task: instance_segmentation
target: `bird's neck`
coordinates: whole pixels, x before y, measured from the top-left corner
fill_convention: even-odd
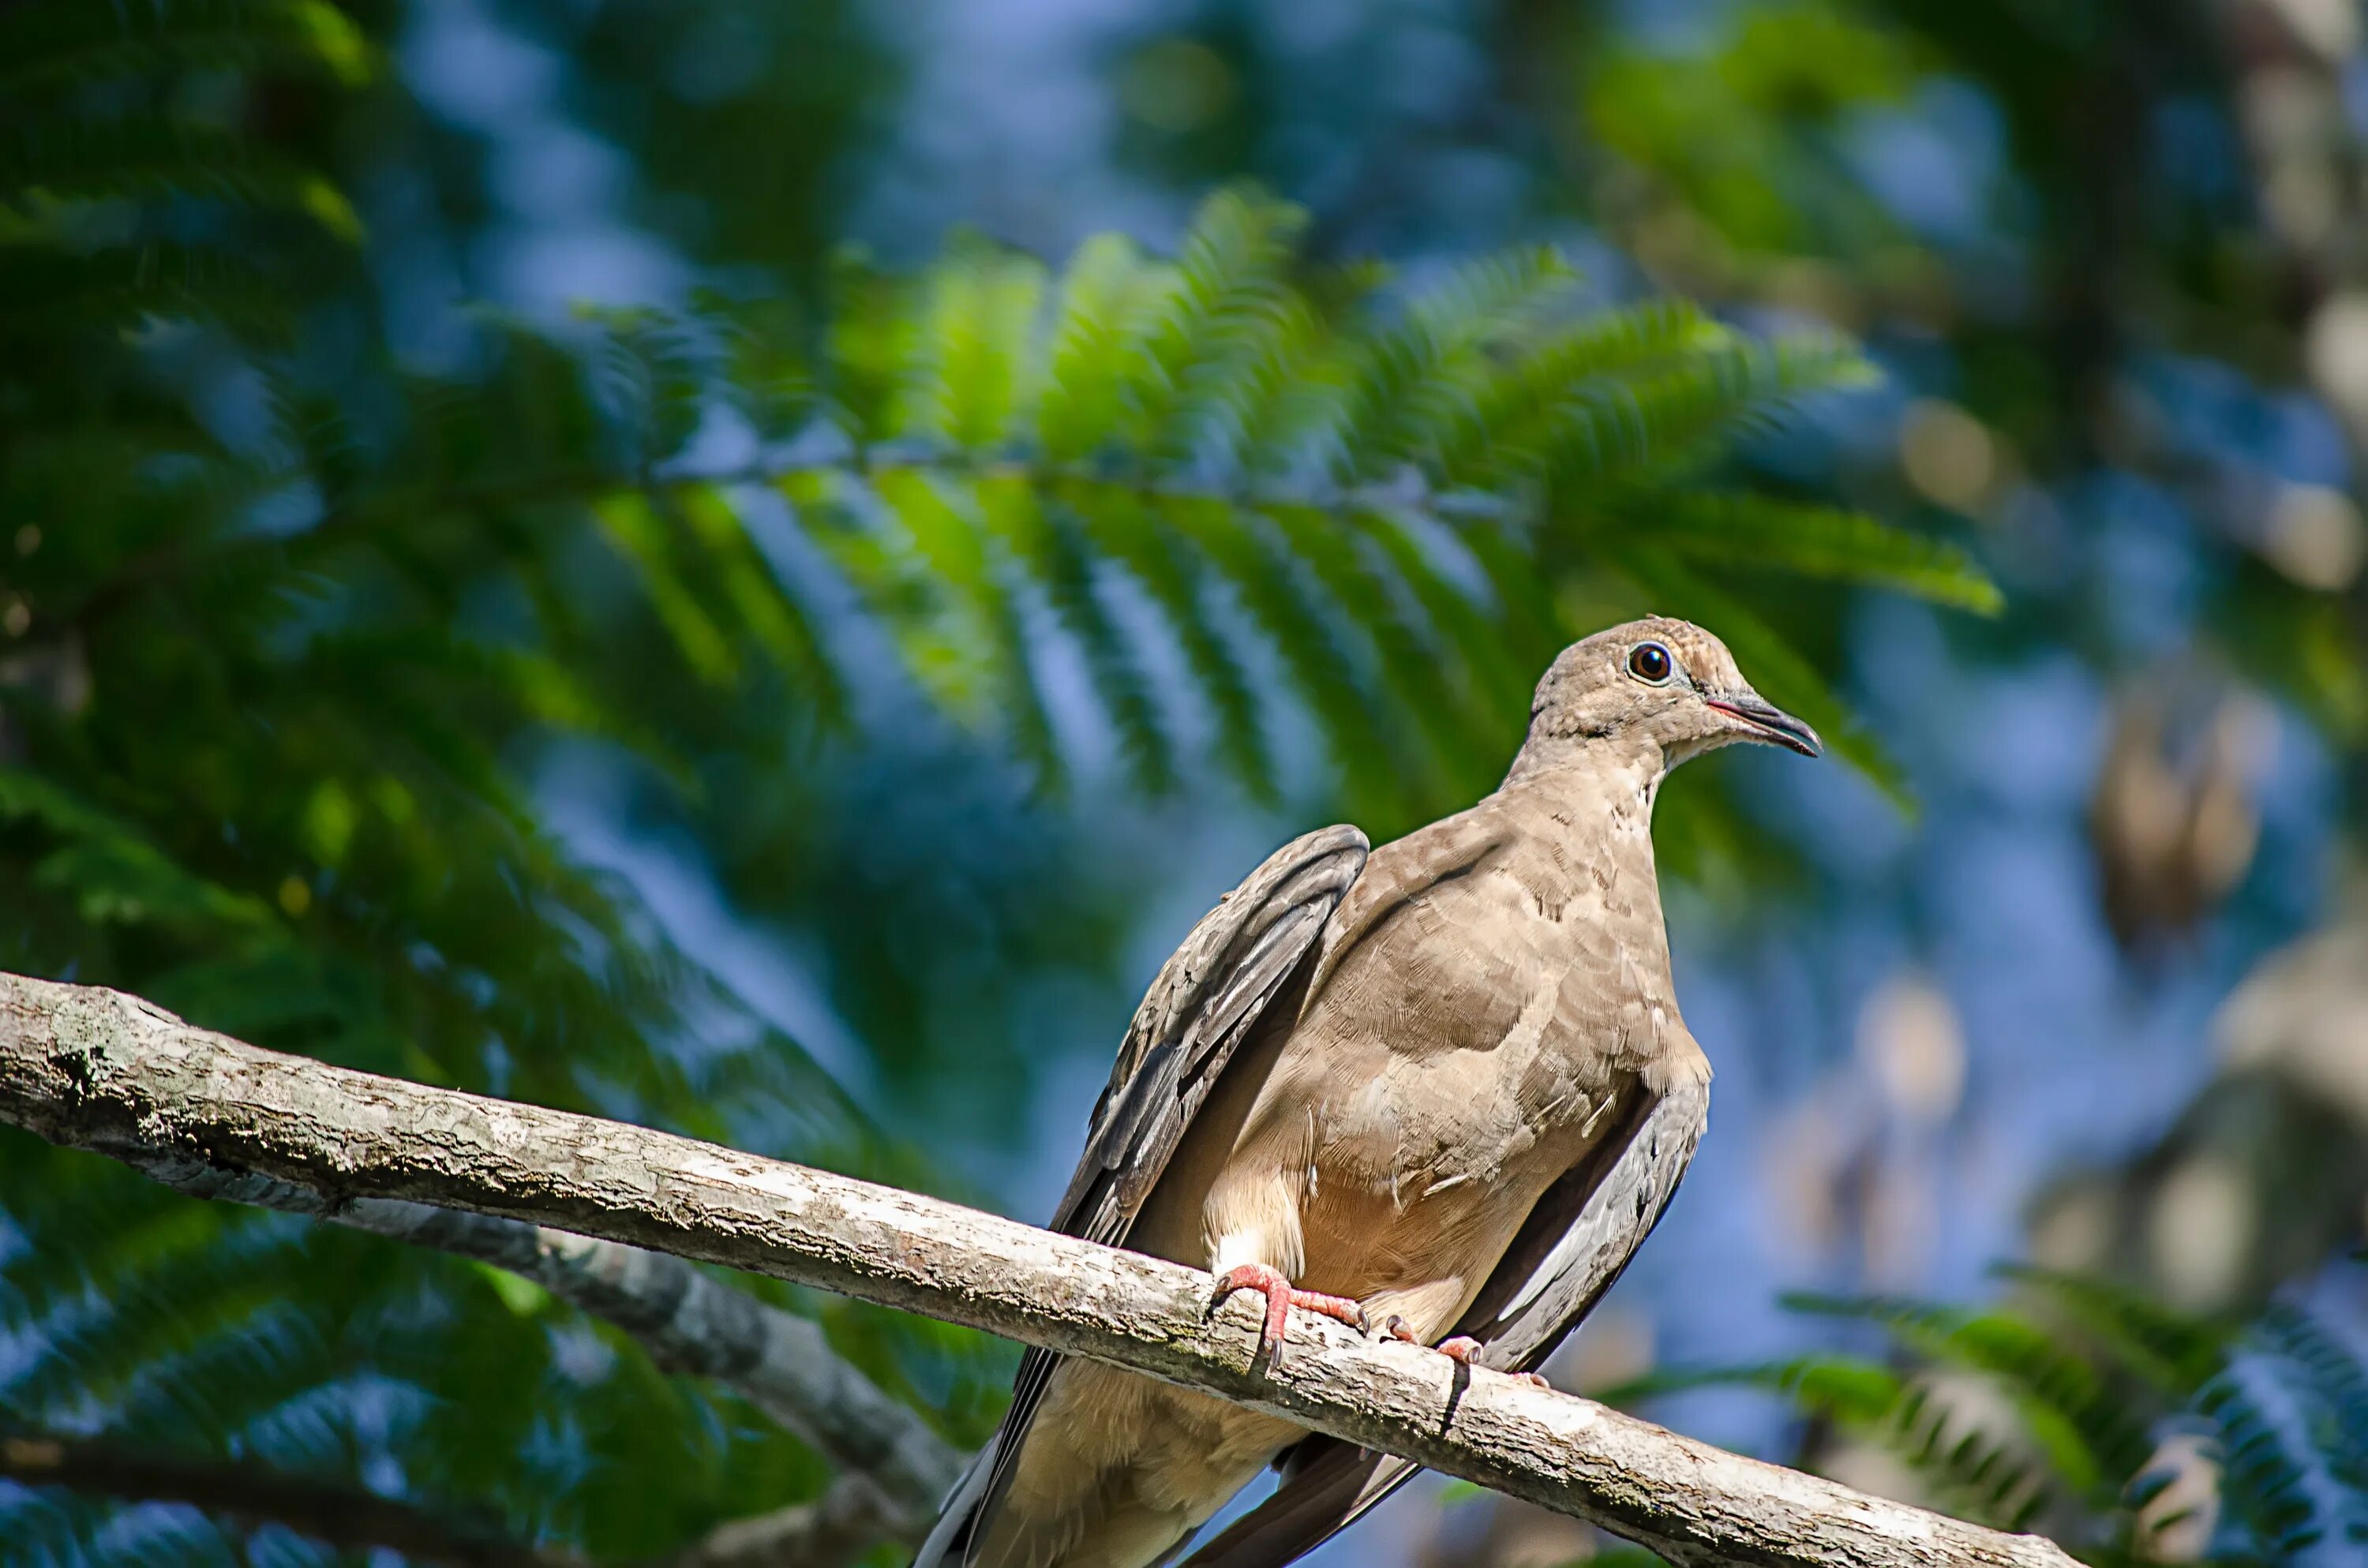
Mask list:
[[[1566,742],[1551,750],[1525,745],[1497,794],[1542,808],[1544,820],[1555,824],[1552,835],[1568,844],[1574,839],[1641,856],[1645,867],[1652,863],[1651,817],[1666,766],[1658,744],[1622,744],[1607,737],[1591,737],[1576,744]]]
[[[1632,801],[1636,801],[1648,826],[1651,807],[1668,766],[1663,748],[1653,739],[1630,733],[1617,735],[1531,737],[1515,756],[1502,788],[1543,795],[1567,794],[1610,804]]]
[[[1568,907],[1583,911],[1597,937],[1607,934],[1617,941],[1640,985],[1675,1012],[1674,994],[1651,831],[1652,810],[1665,769],[1659,747],[1622,747],[1600,737],[1543,757],[1527,747],[1497,794],[1505,820],[1516,825],[1527,847],[1511,849],[1547,902],[1560,905],[1563,883],[1575,896]]]

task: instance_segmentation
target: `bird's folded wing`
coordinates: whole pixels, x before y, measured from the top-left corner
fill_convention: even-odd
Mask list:
[[[1086,1151],[1053,1221],[1054,1230],[1118,1244],[1224,1066],[1272,1001],[1315,949],[1326,923],[1363,869],[1369,847],[1364,835],[1354,826],[1337,825],[1303,835],[1281,847],[1198,923],[1155,978],[1128,1030],[1110,1079],[1091,1118]]]
[[[1093,1110],[1084,1154],[1051,1225],[1056,1231],[1114,1245],[1123,1244],[1140,1209],[1215,1082],[1277,997],[1304,978],[1326,922],[1363,868],[1370,846],[1359,828],[1340,824],[1308,834],[1282,846],[1198,923],[1155,978],[1126,1034],[1110,1080]],[[1023,1358],[1005,1422],[950,1494],[942,1517],[916,1560],[916,1568],[961,1561],[976,1521],[1001,1486],[1058,1358],[1032,1348]]]
[[[1638,1084],[1627,1091],[1635,1100],[1618,1133],[1601,1141],[1543,1195],[1455,1331],[1480,1341],[1478,1361],[1505,1371],[1526,1371],[1538,1368],[1617,1278],[1676,1192],[1707,1121],[1707,1085],[1690,1082],[1656,1096]],[[1186,1560],[1182,1568],[1278,1568],[1314,1548],[1383,1500],[1419,1469],[1411,1461],[1318,1436],[1292,1449],[1275,1494]]]

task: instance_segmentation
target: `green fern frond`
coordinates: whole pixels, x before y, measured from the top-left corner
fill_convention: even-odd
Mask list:
[[[750,535],[746,519],[720,487],[693,484],[674,492],[673,499],[741,628],[791,678],[791,686],[825,723],[835,722],[844,713],[844,682],[819,628]]]
[[[52,203],[188,199],[305,216],[338,240],[353,244],[361,238],[360,221],[342,192],[320,173],[229,131],[165,116],[132,115],[107,120],[42,120],[0,133],[0,202],[24,204],[35,198]]]
[[[1244,637],[1273,653],[1336,759],[1362,758],[1393,814],[1481,780],[1542,657],[1569,637],[1551,591],[1564,564],[1601,558],[1729,636],[1744,664],[1893,789],[1897,782],[1799,655],[1690,561],[1896,585],[1961,605],[1990,602],[1987,583],[1962,555],[1840,512],[1736,493],[1692,496],[1680,476],[1793,399],[1857,375],[1857,360],[1832,343],[1756,343],[1677,303],[1574,317],[1565,268],[1547,252],[1520,253],[1377,305],[1296,267],[1294,210],[1236,192],[1210,200],[1175,263],[1151,261],[1118,240],[1086,244],[1049,296],[1041,265],[968,239],[916,286],[843,264],[823,366],[804,379],[770,361],[775,381],[814,388],[843,446],[809,431],[737,472],[675,470],[709,412],[728,403],[733,325],[642,310],[599,312],[573,350],[509,324],[484,398],[438,397],[429,387],[400,483],[287,547],[301,561],[359,540],[380,549],[440,514],[490,521],[529,506],[583,509],[617,549],[689,669],[720,692],[771,669],[823,715],[846,713],[825,640],[723,497],[741,482],[779,486],[919,687],[969,725],[1000,727],[1043,778],[1061,772],[1057,744],[1028,677],[1015,591],[1040,591],[1142,781],[1175,778],[1173,728],[1090,582],[1106,567],[1139,583],[1181,651],[1230,768],[1247,780],[1269,772],[1239,689]],[[1212,620],[1209,596],[1179,589],[1183,575],[1228,582],[1246,616]],[[918,474],[930,488],[873,488],[864,472]],[[1145,525],[1167,533],[1165,545],[1112,547]],[[1388,480],[1391,493],[1339,488],[1340,476]]]
[[[1159,275],[1129,240],[1118,235],[1099,235],[1085,242],[1071,260],[1058,288],[1056,313],[1032,417],[1037,445],[1047,461],[1057,466],[1077,465],[1096,453],[1113,434],[1122,411],[1121,386],[1129,369],[1128,348],[1159,294]]]
[[[2272,1560],[2287,1560],[2321,1540],[2326,1532],[2305,1437],[2292,1429],[2287,1414],[2264,1402],[2248,1384],[2244,1369],[2237,1367],[2212,1381],[2201,1393],[2195,1408],[2218,1428],[2224,1464],[2224,1491],[2232,1510]]]
[[[1030,563],[1055,615],[1081,650],[1090,680],[1115,731],[1131,781],[1140,790],[1156,793],[1172,786],[1178,767],[1166,720],[1131,640],[1119,628],[1102,599],[1096,575],[1096,562],[1079,517],[1056,502],[1039,512],[1035,551]]]
[[[1340,645],[1326,609],[1313,599],[1287,557],[1254,520],[1223,501],[1170,499],[1159,510],[1190,546],[1204,552],[1251,621],[1277,650],[1295,689],[1313,710],[1344,781],[1366,781],[1368,790],[1395,777],[1398,759],[1386,748],[1385,737],[1395,733],[1356,676],[1348,651]]]
[[[1369,653],[1372,685],[1400,694],[1411,706],[1414,729],[1425,743],[1414,761],[1433,777],[1417,777],[1417,788],[1425,796],[1452,793],[1440,765],[1465,763],[1488,748],[1488,726],[1476,724],[1469,692],[1458,689],[1443,648],[1434,642],[1407,590],[1384,573],[1388,559],[1369,547],[1358,532],[1339,530],[1329,516],[1305,508],[1276,506],[1264,509],[1278,533]]]
[[[187,1245],[147,1260],[112,1280],[108,1296],[68,1299],[26,1325],[38,1330],[38,1353],[15,1371],[0,1393],[14,1409],[39,1417],[73,1414],[76,1406],[114,1411],[137,1393],[143,1381],[173,1377],[172,1367],[184,1356],[211,1354],[213,1346],[241,1338],[268,1339],[304,1333],[298,1321],[310,1306],[299,1307],[271,1283],[275,1274],[285,1271],[296,1248],[285,1226],[226,1227],[201,1245]]]
[[[32,0],[0,16],[0,97],[95,83],[196,70],[313,69],[348,90],[368,81],[374,71],[373,50],[350,18],[326,0],[177,0],[160,6],[93,6],[72,0]]]
[[[1232,583],[1339,756],[1390,756],[1409,794],[1431,799],[1489,748],[1497,713],[1517,711],[1536,658],[1567,636],[1538,590],[1534,549],[1523,532],[1577,506],[1573,542],[1591,548],[1587,511],[1678,512],[1669,479],[1795,398],[1859,378],[1864,368],[1846,347],[1823,341],[1757,344],[1681,305],[1655,305],[1546,325],[1566,301],[1566,268],[1544,252],[1468,268],[1383,311],[1351,309],[1293,277],[1292,210],[1230,192],[1206,206],[1175,264],[1153,262],[1116,239],[1083,246],[1043,310],[1042,269],[964,241],[913,301],[881,280],[854,272],[832,351],[844,427],[864,445],[908,436],[960,453],[958,485],[1023,484],[1042,509],[1058,493],[1097,540],[1102,515],[1176,519],[1171,499],[1265,514],[1216,528],[1213,510],[1175,539]],[[1963,557],[1844,513],[1736,495],[1696,504],[1659,536],[1624,529],[1622,562],[1699,602],[1713,624],[1745,612],[1682,570],[1687,555],[1910,588],[1954,603],[1988,604],[1987,583]],[[1379,477],[1410,461],[1426,483],[1406,504],[1473,556],[1485,583],[1441,574],[1363,494],[1328,493],[1310,472]],[[1798,657],[1756,622],[1744,636],[1783,665],[1771,678],[1835,731],[1846,756],[1880,768],[1876,752]],[[1185,648],[1204,699],[1224,691],[1223,632],[1174,620],[1189,601],[1155,579],[1153,598]],[[1098,680],[1106,713],[1143,760],[1162,749],[1136,681]],[[1072,590],[1059,620],[1093,669],[1117,671],[1100,620]],[[934,614],[928,594],[882,595],[881,569],[834,546],[878,615]],[[890,628],[902,647],[939,665],[921,684],[945,692],[951,644],[916,626]],[[1279,575],[1242,542],[1265,537],[1286,545],[1300,565]],[[1372,723],[1379,690],[1395,714],[1378,748],[1338,726]],[[1282,609],[1287,603],[1330,627],[1313,638]],[[898,466],[933,460],[899,449],[864,460]],[[1117,464],[1131,477],[1064,492]],[[1045,733],[1023,715],[1014,734]],[[981,517],[973,494],[955,514]]]
[[[795,302],[779,299],[734,300],[713,290],[694,290],[694,312],[718,324],[722,339],[718,398],[744,416],[757,438],[768,442],[792,439],[814,423],[818,412],[815,370],[808,353],[808,321],[805,313]]]
[[[835,473],[804,473],[783,482],[783,491],[814,540],[858,594],[871,618],[891,635],[905,670],[940,710],[968,726],[985,729],[992,721],[999,642],[996,628],[974,614],[975,601],[966,601],[929,570],[931,561],[949,562],[976,551],[962,519],[950,516],[942,498],[919,489],[899,493],[909,505],[903,510],[888,506],[876,489]]]
[[[2169,1398],[2184,1401],[2225,1366],[2233,1329],[2215,1322],[2174,1310],[2137,1289],[2103,1278],[2022,1266],[1999,1267],[1998,1274],[2033,1293],[2049,1310],[2091,1338],[2100,1355],[2124,1368]]]
[[[1536,337],[1506,368],[1474,359],[1467,384],[1440,392],[1435,413],[1418,405],[1409,413],[1409,437],[1448,484],[1459,487],[1509,490],[1515,494],[1543,480],[1550,469],[1572,461],[1597,444],[1606,409],[1621,407],[1632,380],[1695,355],[1729,351],[1734,335],[1683,301],[1662,301],[1580,319]]]
[[[1014,752],[1045,786],[1058,786],[1064,775],[1064,763],[1039,687],[1016,585],[1032,570],[1042,571],[1049,552],[1034,495],[1024,487],[988,481],[964,499],[980,509],[978,518],[964,517],[947,495],[955,488],[922,472],[883,472],[874,483],[902,519],[938,577],[962,605],[973,624],[972,639],[982,653],[976,664],[999,688],[998,707]],[[986,547],[991,540],[998,552],[992,558]]]
[[[1078,518],[1095,550],[1123,571],[1160,615],[1168,633],[1176,639],[1198,696],[1207,706],[1213,721],[1213,741],[1224,766],[1257,800],[1272,800],[1275,782],[1265,718],[1252,680],[1223,630],[1211,600],[1209,563],[1159,520],[1139,495],[1121,486],[1095,486],[1082,481],[1053,487],[1051,498]]]
[[[131,1517],[108,1501],[54,1489],[27,1489],[0,1513],[0,1529],[31,1568],[247,1568],[249,1560],[237,1540],[197,1512],[186,1508],[145,1509]],[[296,1548],[298,1562],[324,1562],[306,1543]]]
[[[857,447],[892,437],[903,410],[903,392],[920,333],[906,283],[875,270],[860,254],[843,253],[834,258],[830,275],[831,315],[825,337],[825,371],[818,380],[833,425]]]
[[[997,450],[1012,437],[1027,388],[1034,378],[1035,327],[1044,290],[1043,270],[1039,264],[973,243],[961,245],[936,267],[924,289],[923,317],[917,331],[919,358],[905,392],[906,412],[897,421],[894,433],[929,437],[968,452]]]
[[[2309,1312],[2284,1302],[2272,1302],[2248,1328],[2252,1338],[2296,1368],[2306,1380],[2314,1399],[2331,1420],[2330,1434],[2354,1455],[2368,1460],[2368,1369],[2360,1354]]]
[[[1133,337],[1118,388],[1131,449],[1146,458],[1189,466],[1207,433],[1206,422],[1226,380],[1254,355],[1259,342],[1292,303],[1287,274],[1306,217],[1295,208],[1235,191],[1220,191],[1201,206],[1172,267],[1162,269],[1164,286]]]
[[[1403,319],[1354,350],[1327,441],[1348,483],[1380,479],[1395,464],[1420,461],[1430,455],[1426,433],[1441,428],[1470,410],[1470,398],[1486,372],[1481,358],[1518,345],[1524,330],[1543,327],[1551,306],[1566,292],[1574,275],[1557,253],[1543,248],[1529,248],[1468,262],[1403,307]]]
[[[1192,455],[1203,467],[1247,475],[1288,475],[1308,445],[1310,431],[1318,426],[1328,401],[1321,387],[1336,324],[1323,315],[1314,299],[1302,293],[1284,293],[1247,312],[1236,348],[1229,362],[1202,378],[1201,387],[1175,422],[1178,430],[1194,432]]]
[[[617,492],[593,505],[602,530],[621,553],[633,562],[652,608],[668,630],[686,665],[706,681],[720,684],[733,679],[740,665],[730,641],[714,619],[709,605],[690,590],[675,561],[677,546],[668,524],[648,495],[635,492]]]
[[[1604,385],[1585,389],[1556,412],[1552,446],[1542,454],[1551,510],[1568,504],[1583,507],[1590,492],[1607,481],[1644,473],[1685,476],[1747,437],[1773,427],[1780,418],[1810,395],[1869,383],[1873,372],[1852,345],[1808,336],[1761,342],[1730,335],[1685,358]]]
[[[1805,1414],[1819,1417],[1859,1440],[1875,1445],[1916,1471],[1956,1511],[2009,1528],[2021,1528],[2055,1496],[2060,1482],[2013,1442],[2011,1434],[1997,1434],[1964,1423],[1925,1378],[1874,1361],[1832,1352],[1742,1367],[1658,1372],[1604,1392],[1600,1397],[1619,1406],[1700,1388],[1738,1386],[1778,1394]]]
[[[2310,1312],[2285,1302],[2273,1302],[2248,1325],[2245,1353],[2204,1391],[2197,1404],[2221,1424],[2232,1489],[2243,1512],[2274,1550],[2291,1552],[2326,1538],[2368,1540],[2368,1369],[2358,1352]]]
[[[2139,1512],[2166,1481],[2153,1467],[2164,1431],[2203,1427],[2215,1458],[2226,1521],[2211,1561],[2233,1564],[2288,1562],[2325,1540],[2368,1540],[2368,1364],[2346,1337],[2301,1308],[2275,1302],[2240,1328],[2177,1312],[2112,1281],[2021,1268],[2006,1271],[2030,1292],[2026,1301],[1982,1310],[1888,1299],[1787,1298],[1793,1309],[1871,1324],[1882,1330],[1896,1358],[1889,1363],[1824,1353],[1766,1365],[1662,1371],[1606,1394],[1620,1403],[1708,1385],[1764,1388],[1917,1468],[1958,1510],[2015,1528],[2045,1516],[2068,1544],[2092,1546],[2119,1561],[2102,1543],[2128,1540]],[[2016,1430],[1994,1433],[1951,1416],[1944,1379],[1952,1372],[1981,1377],[2012,1400]]]
[[[2124,1400],[2085,1358],[2069,1350],[2052,1330],[2009,1311],[1975,1312],[1896,1301],[1792,1297],[1786,1301],[1793,1310],[1871,1321],[1925,1360],[1986,1374],[2013,1396],[2029,1430],[2062,1483],[2078,1493],[2117,1492],[2123,1479],[2135,1472],[2154,1447],[2142,1421],[2132,1420]]]
[[[1445,558],[1452,554],[1470,558],[1470,541],[1437,527],[1427,528],[1421,516],[1360,507],[1349,513],[1349,522],[1381,551],[1418,608],[1415,619],[1452,650],[1452,662],[1467,672],[1473,689],[1462,710],[1474,722],[1489,713],[1520,711],[1539,674],[1516,659],[1511,641],[1486,607],[1455,579]],[[1481,572],[1476,560],[1468,560],[1471,573]],[[1466,735],[1467,741],[1478,742],[1477,732]]]
[[[226,327],[258,346],[276,347],[285,345],[294,324],[285,290],[233,255],[204,246],[155,244],[74,255],[49,247],[0,246],[0,334],[16,339],[62,335],[77,330],[105,332],[149,321],[201,322]]]
[[[607,422],[614,452],[633,471],[646,473],[680,453],[707,415],[723,354],[712,323],[683,314],[643,308],[578,308],[575,315],[591,328],[591,340],[582,356],[591,370],[586,382],[595,407]]]
[[[260,901],[225,888],[183,867],[135,828],[37,775],[18,769],[0,768],[0,821],[31,819],[53,835],[53,844],[32,870],[35,881],[71,892],[85,920],[94,925],[151,922],[236,927],[250,932],[268,928],[276,918]]]
[[[1687,556],[1724,566],[1767,566],[1828,580],[1888,587],[1985,614],[1997,614],[2004,602],[1995,584],[1964,551],[1952,545],[1894,528],[1862,513],[1756,494],[1681,490],[1655,497],[1649,506],[1622,517],[1629,525]]]

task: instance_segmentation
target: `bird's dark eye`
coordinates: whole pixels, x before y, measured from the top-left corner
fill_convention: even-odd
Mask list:
[[[1660,643],[1648,642],[1637,645],[1629,655],[1628,667],[1635,676],[1649,683],[1659,684],[1668,680],[1672,674],[1673,664],[1669,651]]]

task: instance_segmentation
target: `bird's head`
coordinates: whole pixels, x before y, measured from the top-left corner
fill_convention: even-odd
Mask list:
[[[1770,705],[1745,680],[1725,646],[1708,631],[1685,620],[1650,617],[1599,632],[1564,650],[1540,682],[1533,700],[1530,732],[1514,768],[1515,775],[1576,763],[1607,746],[1668,768],[1702,752],[1738,741],[1775,744],[1815,757],[1823,745],[1811,726]]]

